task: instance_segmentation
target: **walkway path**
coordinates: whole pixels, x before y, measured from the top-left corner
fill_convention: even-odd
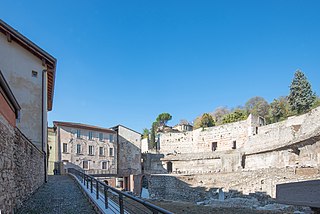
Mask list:
[[[17,213],[26,214],[26,213],[39,214],[37,213],[56,214],[62,213],[75,214],[85,213],[87,214],[96,213],[93,208],[91,204],[89,203],[72,178],[66,175],[54,175],[48,177],[48,183],[45,184],[36,191],[34,195],[32,195],[30,199],[24,202],[23,206],[19,209]]]

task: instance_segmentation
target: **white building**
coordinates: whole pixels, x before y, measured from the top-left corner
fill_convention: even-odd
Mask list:
[[[58,157],[58,161],[66,162],[77,168],[81,168],[91,174],[117,174],[117,136],[116,132],[110,129],[78,123],[62,122],[55,121],[53,122],[56,135]]]

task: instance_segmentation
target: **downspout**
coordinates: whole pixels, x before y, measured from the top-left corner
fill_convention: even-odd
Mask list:
[[[47,106],[45,104],[46,101],[45,96],[47,92],[47,90],[45,90],[47,85],[45,81],[46,81],[47,77],[47,70],[43,70],[42,75],[42,149],[44,156],[44,182],[47,183],[47,151],[45,151],[45,138],[48,136],[44,136],[45,134],[45,129],[44,125],[48,126],[47,125],[47,122],[45,125],[44,120],[44,111],[46,111],[47,110],[43,107]]]
[[[116,173],[119,177],[119,157],[120,151],[119,153],[120,148],[119,141],[119,125],[116,132],[117,136],[117,155],[116,159],[117,163],[117,171]]]

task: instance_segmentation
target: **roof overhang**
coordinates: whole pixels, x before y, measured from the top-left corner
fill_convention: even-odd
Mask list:
[[[56,127],[61,126],[73,128],[83,129],[95,131],[102,132],[112,133],[115,134],[116,132],[114,130],[106,128],[94,126],[85,124],[77,123],[67,122],[53,121],[54,126]]]
[[[42,61],[42,65],[47,68],[46,69],[48,74],[48,81],[47,98],[48,96],[47,110],[50,111],[52,110],[53,102],[54,88],[55,80],[56,66],[57,60],[52,56],[48,53],[35,44],[27,38],[10,26],[2,20],[0,18],[0,32],[1,32],[6,35],[8,42],[14,41],[21,46],[37,57]]]

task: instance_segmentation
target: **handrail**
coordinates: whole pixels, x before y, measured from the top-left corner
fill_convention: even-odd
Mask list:
[[[85,173],[73,168],[68,168],[68,173],[72,174],[76,176],[79,175],[81,178],[81,183],[82,181],[88,190],[89,188],[91,192],[93,192],[93,188],[95,188],[96,195],[96,199],[99,199],[99,188],[100,190],[99,184],[103,186],[104,198],[105,209],[106,207],[107,209],[109,205],[110,195],[108,195],[108,190],[112,190],[111,191],[116,193],[118,198],[119,206],[119,213],[122,214],[127,213],[125,211],[123,202],[125,197],[135,201],[142,205],[154,214],[162,213],[163,214],[172,214],[172,212],[168,211],[149,202],[117,189],[108,185],[103,182],[98,180],[91,175],[85,174]],[[95,185],[94,186],[92,181],[94,181]],[[89,183],[90,181],[90,185],[89,187]]]

